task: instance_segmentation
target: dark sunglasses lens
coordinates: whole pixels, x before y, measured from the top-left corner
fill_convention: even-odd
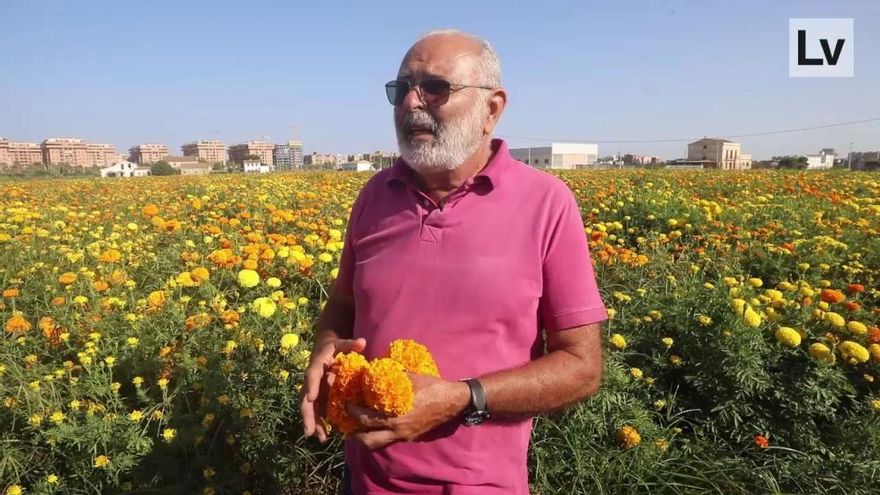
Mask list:
[[[450,95],[451,87],[450,82],[440,79],[427,79],[420,84],[421,88],[427,99],[439,102],[440,101],[444,101]]]
[[[399,81],[392,81],[386,84],[386,95],[390,103],[396,106],[401,104],[412,86],[406,81],[397,80]]]

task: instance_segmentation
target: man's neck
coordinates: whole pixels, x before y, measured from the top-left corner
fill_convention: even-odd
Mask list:
[[[482,145],[459,166],[452,170],[426,174],[418,173],[413,174],[417,185],[435,202],[440,203],[445,197],[458,188],[468,180],[477,175],[488,163],[492,156],[491,142],[488,138],[485,143]]]

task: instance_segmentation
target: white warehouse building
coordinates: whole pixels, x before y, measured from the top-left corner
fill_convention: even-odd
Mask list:
[[[569,169],[592,167],[596,166],[598,158],[598,145],[583,143],[551,143],[551,146],[520,148],[511,148],[510,153],[514,158],[527,164],[538,168]]]

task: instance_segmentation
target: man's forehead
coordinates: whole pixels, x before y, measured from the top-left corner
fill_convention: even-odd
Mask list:
[[[398,75],[402,77],[410,76],[431,77],[446,77],[459,74],[469,69],[473,64],[478,52],[472,40],[449,36],[430,38],[420,41],[409,50],[401,64]]]

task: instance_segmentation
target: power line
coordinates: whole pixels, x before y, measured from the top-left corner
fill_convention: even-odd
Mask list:
[[[629,140],[570,140],[523,136],[511,135],[500,135],[500,137],[508,139],[516,139],[547,142],[581,142],[609,144],[637,144],[689,142],[701,139],[700,137],[669,139]],[[763,136],[807,131],[821,129],[853,125],[880,121],[880,116],[866,119],[834,123],[814,126],[760,132],[741,134],[717,134],[726,138],[739,138]]]

